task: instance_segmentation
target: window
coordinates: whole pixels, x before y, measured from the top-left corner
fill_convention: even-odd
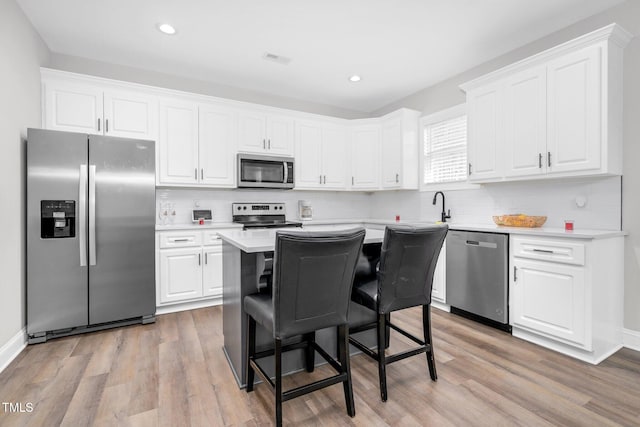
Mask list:
[[[421,120],[423,132],[423,185],[459,182],[467,180],[467,119],[464,104],[426,117]]]

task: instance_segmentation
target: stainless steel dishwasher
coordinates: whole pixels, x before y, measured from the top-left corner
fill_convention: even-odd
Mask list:
[[[510,331],[508,315],[508,235],[504,234],[453,230],[448,233],[446,241],[446,301],[451,307],[452,312],[486,323],[504,330]]]

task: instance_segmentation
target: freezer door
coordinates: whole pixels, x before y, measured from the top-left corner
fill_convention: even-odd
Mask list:
[[[95,324],[155,314],[155,149],[154,142],[101,136],[90,136],[89,145],[89,276],[89,324]]]
[[[88,282],[86,220],[85,202],[87,197],[87,174],[80,174],[87,169],[88,154],[87,135],[83,134],[35,129],[28,129],[27,154],[27,330],[30,335],[39,334],[44,332],[87,325],[88,319]],[[47,228],[51,226],[49,219],[62,222],[51,234]],[[72,212],[76,216],[70,220]],[[73,230],[69,227],[73,221]]]

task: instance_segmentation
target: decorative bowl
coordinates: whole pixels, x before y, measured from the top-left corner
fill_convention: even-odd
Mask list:
[[[496,225],[504,226],[517,227],[522,227],[533,228],[540,227],[546,222],[547,216],[532,216],[521,214],[513,214],[511,215],[505,215],[493,216],[493,220]]]

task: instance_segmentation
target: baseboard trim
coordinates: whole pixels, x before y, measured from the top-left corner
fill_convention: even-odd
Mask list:
[[[636,351],[640,351],[640,331],[638,331],[627,329],[623,329],[623,346]]]
[[[0,373],[14,360],[27,345],[26,334],[26,328],[23,328],[6,343],[0,348]]]
[[[160,315],[183,311],[196,309],[219,305],[223,304],[222,303],[222,297],[213,297],[215,298],[203,300],[187,302],[183,303],[177,303],[166,305],[156,307],[156,315]]]

